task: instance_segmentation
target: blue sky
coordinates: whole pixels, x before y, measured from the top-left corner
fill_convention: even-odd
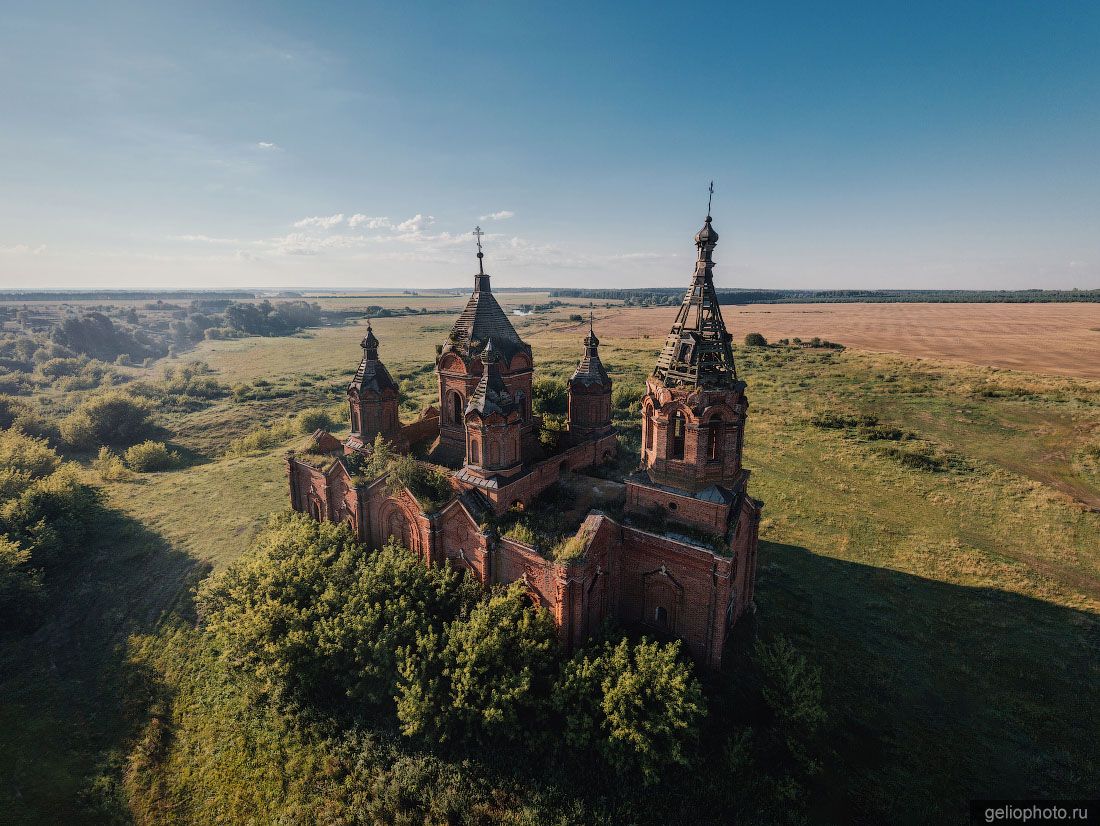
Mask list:
[[[714,178],[719,287],[1100,287],[1100,4],[1095,2],[631,3],[347,3],[29,3],[7,1],[0,37],[0,287],[386,287],[467,285],[475,266],[471,230],[479,221],[486,231],[486,265],[498,285],[681,285],[691,276],[692,236],[705,215],[707,182]]]

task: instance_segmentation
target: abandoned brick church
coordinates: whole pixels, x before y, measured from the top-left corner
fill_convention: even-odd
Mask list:
[[[709,215],[694,239],[698,250],[694,276],[641,399],[642,439],[638,469],[619,481],[587,475],[614,458],[618,447],[612,424],[612,382],[600,358],[598,341],[590,321],[582,358],[568,382],[567,430],[553,439],[539,438],[545,423],[532,410],[533,355],[493,296],[478,237],[478,263],[473,292],[437,357],[438,401],[411,424],[399,421],[399,389],[379,357],[379,341],[368,323],[362,358],[347,391],[352,432],[344,441],[318,430],[305,450],[287,455],[291,506],[320,520],[345,521],[362,541],[377,548],[393,536],[428,565],[450,564],[467,570],[484,585],[522,581],[532,601],[551,612],[564,644],[577,645],[609,616],[655,635],[681,638],[697,661],[718,669],[729,628],[752,606],[761,504],[747,494],[748,471],[742,467],[742,445],[747,403],[713,285],[713,254],[718,238]],[[412,484],[398,484],[370,458],[379,434],[395,456],[408,455],[437,481],[429,495]],[[554,519],[573,518],[567,540],[545,549],[508,525],[540,508],[552,510]]]

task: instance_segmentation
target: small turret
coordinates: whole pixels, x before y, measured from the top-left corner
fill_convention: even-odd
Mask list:
[[[575,441],[607,435],[612,432],[611,415],[611,400],[612,384],[598,353],[599,340],[594,333],[592,312],[590,312],[588,335],[584,339],[585,351],[584,355],[568,382],[568,425],[571,438]]]
[[[351,411],[351,436],[368,445],[380,433],[387,439],[393,439],[400,429],[398,414],[399,395],[397,386],[378,356],[379,342],[368,319],[367,335],[361,341],[363,355],[353,379],[348,388],[348,398]]]
[[[465,469],[486,478],[496,475],[511,475],[522,470],[521,429],[523,408],[521,403],[511,394],[499,372],[499,356],[491,337],[481,354],[482,370],[481,378],[466,407],[465,414],[466,446]]]

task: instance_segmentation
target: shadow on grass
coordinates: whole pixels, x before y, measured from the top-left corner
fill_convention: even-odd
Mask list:
[[[1088,797],[1100,786],[1100,617],[994,588],[961,586],[815,554],[802,547],[760,542],[756,624],[762,636],[785,634],[822,670],[825,705],[830,714],[831,749],[820,781],[822,810],[826,820],[908,823],[964,822],[968,799]]]
[[[0,639],[0,822],[36,823],[93,822],[113,816],[109,811],[91,810],[80,800],[90,778],[113,753],[119,754],[147,715],[149,699],[131,691],[138,676],[127,659],[127,641],[132,634],[150,633],[169,612],[193,618],[191,588],[209,568],[170,546],[162,537],[118,511],[105,510],[94,540],[47,580],[49,602],[42,624],[25,635]]]

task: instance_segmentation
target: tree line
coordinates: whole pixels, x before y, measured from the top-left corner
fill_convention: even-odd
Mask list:
[[[1043,303],[1066,302],[1100,302],[1100,289],[1047,290],[1043,289],[1009,290],[866,290],[720,289],[715,293],[722,304],[791,303]],[[647,288],[601,289],[560,288],[551,290],[550,296],[588,299],[615,300],[636,306],[664,306],[680,304],[684,291],[680,288]]]

